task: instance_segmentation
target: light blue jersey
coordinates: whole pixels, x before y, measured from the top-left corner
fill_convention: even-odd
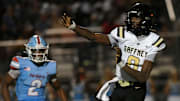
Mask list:
[[[16,85],[16,95],[18,99],[18,101],[45,101],[45,87],[48,82],[52,76],[56,74],[56,62],[54,61],[49,61],[44,63],[43,65],[39,66],[38,66],[35,64],[28,58],[16,56],[16,57],[13,58],[10,65],[10,68],[14,70],[18,70],[19,72],[19,74],[17,78]]]

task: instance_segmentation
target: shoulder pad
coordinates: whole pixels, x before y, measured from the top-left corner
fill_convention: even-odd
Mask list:
[[[124,28],[125,27],[121,26],[117,28],[117,36],[121,38],[124,38]]]
[[[112,30],[110,34],[114,37],[119,38],[124,38],[124,27],[122,26],[118,27],[117,27]]]
[[[18,70],[20,68],[19,57],[20,56],[14,56],[11,61],[10,66],[10,68],[14,70]]]
[[[162,37],[158,36],[158,38],[151,44],[156,47],[160,47],[160,45],[164,43],[164,39]]]
[[[164,50],[166,47],[166,45],[163,38],[155,33],[152,33],[154,34],[152,37],[153,39],[152,46],[157,48],[154,49],[157,51],[159,51]]]

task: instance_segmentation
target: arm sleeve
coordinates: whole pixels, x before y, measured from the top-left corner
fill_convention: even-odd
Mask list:
[[[56,75],[56,68],[57,70],[56,66],[56,62],[54,61],[50,63],[49,74],[50,72],[50,79],[49,77],[50,82],[55,82],[57,80]]]
[[[15,79],[19,76],[20,72],[21,71],[17,70],[10,69],[8,72],[9,75],[14,79]]]

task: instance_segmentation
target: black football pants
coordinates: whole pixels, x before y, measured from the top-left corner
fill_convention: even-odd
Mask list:
[[[145,100],[146,90],[146,84],[144,83],[139,85],[135,85],[126,87],[122,87],[117,83],[116,82],[116,87],[113,91],[111,96],[110,97],[111,100],[109,101],[143,101]]]

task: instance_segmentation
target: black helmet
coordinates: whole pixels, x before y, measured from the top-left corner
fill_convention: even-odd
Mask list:
[[[148,35],[152,26],[152,17],[154,16],[150,8],[146,5],[142,3],[138,2],[136,2],[127,12],[127,18],[125,22],[127,26],[127,30],[132,32],[138,36],[141,35]],[[139,26],[141,27],[137,28],[133,28],[132,26],[132,22],[131,19],[132,17],[136,17],[141,18],[141,20]]]

